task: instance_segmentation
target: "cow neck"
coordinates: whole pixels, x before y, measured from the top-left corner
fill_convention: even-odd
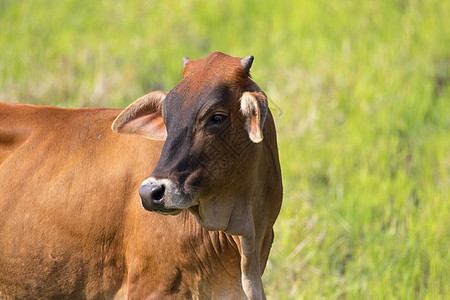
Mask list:
[[[239,279],[240,274],[235,274],[237,269],[239,272],[239,247],[233,237],[221,231],[210,231],[201,226],[193,215],[186,210],[182,213],[183,219],[183,225],[185,232],[192,236],[188,241],[187,247],[191,247],[196,255],[196,260],[204,265],[204,271],[213,277],[217,271],[216,266],[222,266],[225,272],[231,277],[235,277]],[[205,262],[210,262],[206,266]],[[189,260],[193,260],[192,256]]]

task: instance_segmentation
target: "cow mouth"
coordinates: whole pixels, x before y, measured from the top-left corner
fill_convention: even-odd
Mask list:
[[[155,209],[151,210],[153,211],[160,214],[167,215],[177,215],[183,211],[183,209],[175,209],[166,208],[162,209]]]

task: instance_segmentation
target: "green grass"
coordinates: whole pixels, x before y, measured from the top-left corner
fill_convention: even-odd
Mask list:
[[[438,0],[410,1],[241,1],[115,1],[113,5],[106,1],[4,1],[0,3],[0,100],[56,105],[65,107],[102,106],[123,107],[145,93],[157,89],[169,90],[180,80],[182,69],[181,57],[201,58],[217,50],[236,56],[254,55],[253,78],[269,95],[276,116],[285,192],[283,207],[275,228],[276,237],[264,280],[269,299],[448,299],[450,292],[450,87],[450,2]]]

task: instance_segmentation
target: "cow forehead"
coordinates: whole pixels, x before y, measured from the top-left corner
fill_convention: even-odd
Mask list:
[[[240,62],[241,58],[229,56],[219,52],[213,52],[208,57],[201,59],[189,61],[185,67],[182,80],[170,91],[165,100],[163,107],[164,118],[167,122],[171,115],[177,115],[181,114],[185,117],[191,117],[199,112],[200,109],[206,105],[213,105],[218,101],[226,100],[243,87],[248,85],[251,81],[248,74],[244,70]]]
[[[248,77],[241,64],[241,58],[237,57],[232,57],[220,52],[213,52],[208,57],[195,60],[190,60],[186,65],[183,74],[183,79],[190,77],[193,77],[192,83],[198,83],[201,87],[201,81],[207,79],[221,79],[227,81],[234,82],[244,80]],[[194,89],[197,86],[193,86]]]
[[[179,84],[175,87],[176,92],[184,95],[189,101],[192,97],[202,93],[206,89],[213,86],[218,86],[222,85],[227,86],[231,89],[236,89],[249,84],[249,75],[246,73],[241,64],[241,58],[237,57],[232,57],[220,52],[213,52],[207,57],[202,59],[192,60],[186,63],[182,79]]]

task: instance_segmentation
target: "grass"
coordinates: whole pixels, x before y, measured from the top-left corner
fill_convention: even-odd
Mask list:
[[[450,2],[433,0],[415,1],[252,1],[129,1],[2,1],[0,9],[0,100],[56,105],[66,107],[97,106],[123,107],[148,91],[159,89],[169,90],[180,80],[182,68],[181,57],[201,58],[217,50],[236,56],[254,55],[253,78],[269,95],[276,116],[285,192],[283,207],[275,228],[276,238],[263,280],[269,299],[446,299],[450,293],[450,215],[450,25]]]

